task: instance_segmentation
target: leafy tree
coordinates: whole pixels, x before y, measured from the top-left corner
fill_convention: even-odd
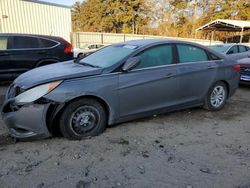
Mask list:
[[[143,29],[141,27],[148,24],[148,19],[147,14],[148,8],[144,0],[85,0],[80,6],[80,13],[78,4],[74,4],[73,13],[72,19],[74,24],[78,26],[72,29],[76,30],[88,31],[105,32],[113,32],[136,33],[142,33]],[[77,17],[81,24],[77,24],[76,19]]]
[[[233,19],[250,20],[250,1],[242,0],[161,0],[86,0],[81,3],[77,1],[73,7],[72,11],[73,31],[80,31],[105,32],[127,33],[144,34],[150,34],[168,36],[191,37],[195,37],[195,29],[204,24],[217,19]],[[206,32],[199,32],[199,36],[205,38],[210,35]],[[219,34],[217,39],[223,39],[224,34]]]

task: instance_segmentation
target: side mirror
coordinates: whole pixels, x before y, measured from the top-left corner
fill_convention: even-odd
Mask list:
[[[139,65],[139,64],[141,60],[140,56],[136,56],[136,57],[129,58],[124,64],[122,68],[122,71],[126,72],[133,69],[134,68],[138,65]]]
[[[231,50],[226,53],[228,54],[233,54],[233,51]]]

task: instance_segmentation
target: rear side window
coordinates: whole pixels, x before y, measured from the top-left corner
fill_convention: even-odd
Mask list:
[[[207,55],[206,51],[200,48],[189,45],[185,45],[179,44],[178,43],[177,48],[179,56],[179,63],[196,62],[204,61],[208,61],[209,60]]]
[[[92,49],[97,49],[97,45],[91,45],[87,48]]]
[[[58,44],[59,43],[50,40],[39,38],[39,48],[49,48],[54,46]]]
[[[14,38],[13,36],[12,46],[11,44],[11,49],[24,49],[35,48],[39,48],[39,42],[38,38],[32,37],[19,36],[15,36]]]
[[[245,52],[247,51],[246,47],[241,45],[239,45],[239,51],[240,53]]]
[[[134,69],[138,69],[152,67],[165,65],[172,64],[173,62],[173,53],[172,46],[170,45],[163,45],[159,46],[153,47],[144,51],[137,56],[140,56],[141,58],[141,63]]]
[[[0,37],[0,50],[7,50],[8,41],[8,37]]]
[[[210,60],[220,60],[222,59],[212,53],[208,52],[207,53],[209,54]]]

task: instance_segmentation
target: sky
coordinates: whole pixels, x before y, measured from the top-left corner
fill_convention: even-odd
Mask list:
[[[78,0],[41,0],[44,1],[53,3],[60,4],[70,6],[74,4],[76,1],[80,1]]]

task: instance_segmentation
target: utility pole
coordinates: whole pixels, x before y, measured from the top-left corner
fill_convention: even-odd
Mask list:
[[[195,30],[195,22],[197,15],[197,10],[198,4],[197,0],[195,0],[194,5],[193,3],[194,11],[192,23],[192,37],[196,37]]]

